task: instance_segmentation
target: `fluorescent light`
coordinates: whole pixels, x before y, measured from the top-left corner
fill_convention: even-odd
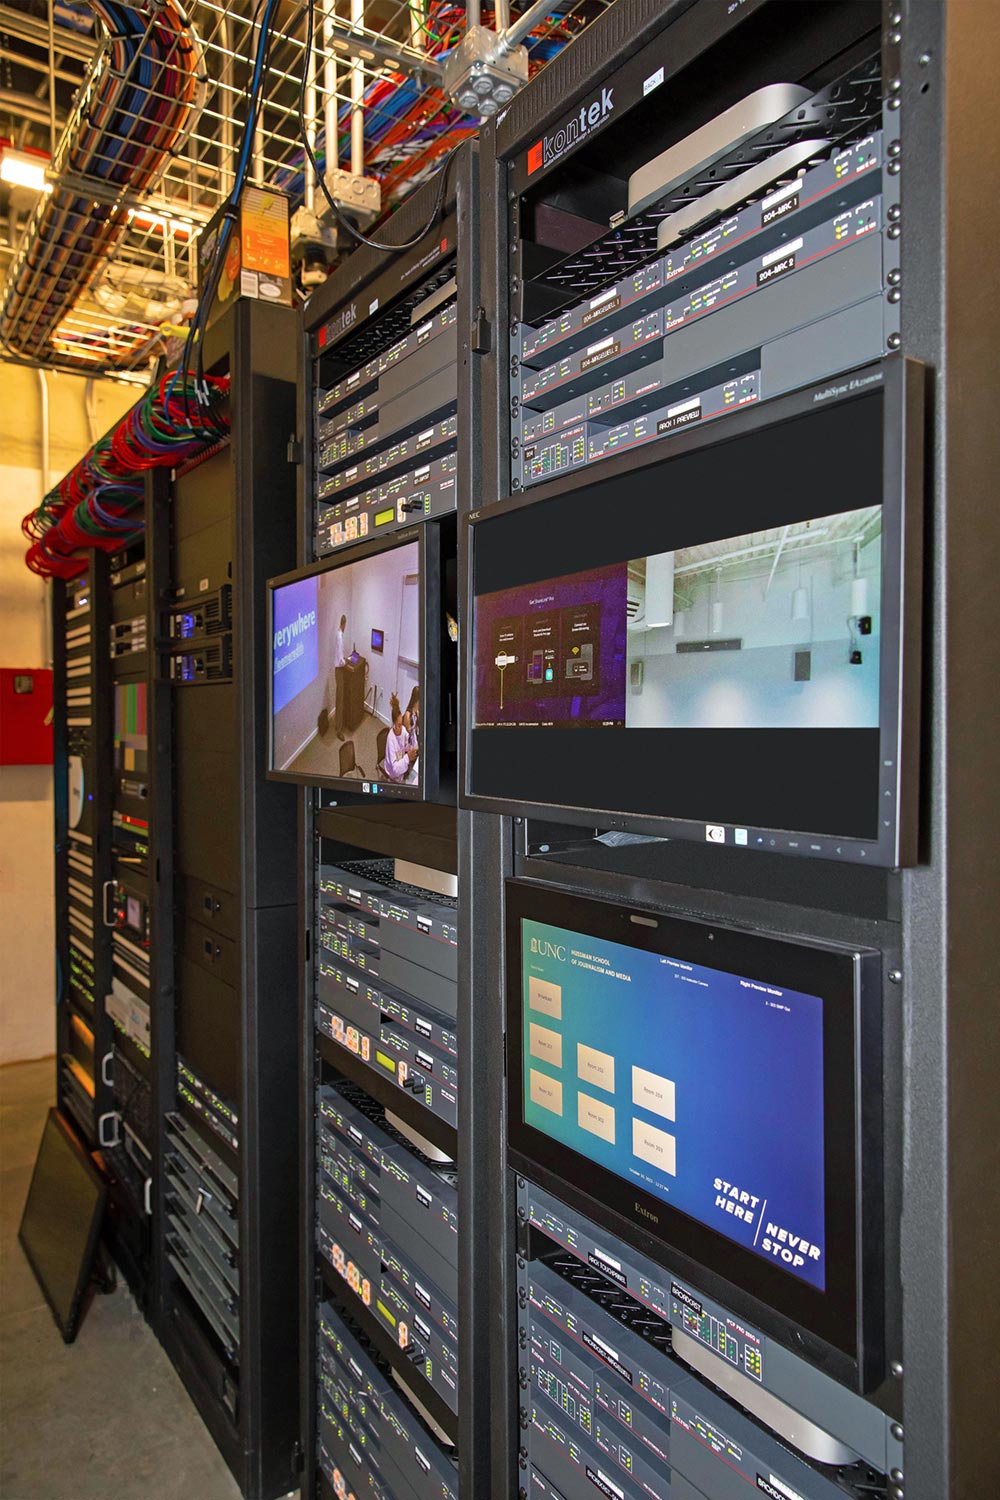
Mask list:
[[[0,155],[0,179],[12,185],[28,189],[37,193],[52,191],[45,178],[45,161],[28,154],[5,150]]]
[[[852,580],[850,600],[850,615],[855,618],[865,616],[869,613],[868,604],[868,587],[867,578],[857,576]]]
[[[800,585],[792,593],[792,611],[791,616],[792,620],[797,622],[808,621],[810,614],[809,601],[809,593],[806,587]]]

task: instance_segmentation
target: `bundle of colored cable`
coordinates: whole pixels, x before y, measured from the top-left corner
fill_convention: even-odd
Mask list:
[[[70,578],[82,572],[87,564],[80,552],[93,547],[115,552],[143,531],[144,471],[154,467],[176,467],[223,441],[229,432],[228,378],[211,376],[204,379],[207,400],[189,401],[192,376],[178,383],[175,375],[166,375],[127,413],[111,434],[98,441],[37,508],[23,519],[22,530],[31,543],[26,554],[27,567],[41,576]]]
[[[24,248],[12,264],[4,283],[0,311],[0,339],[11,352],[40,360],[53,358],[52,338],[58,326],[115,251],[129,224],[127,206],[116,199],[115,188],[137,196],[152,187],[190,130],[205,98],[201,46],[179,0],[142,0],[134,5],[88,0],[108,31],[107,45],[99,51],[55,156],[53,192],[40,198],[24,236]],[[131,360],[150,339],[126,341],[121,358]],[[82,345],[76,358],[81,364],[93,363],[93,352]]]

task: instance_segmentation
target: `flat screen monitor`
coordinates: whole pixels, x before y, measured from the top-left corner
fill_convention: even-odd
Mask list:
[[[507,886],[509,1133],[514,1166],[559,1194],[569,1186],[588,1199],[584,1211],[760,1324],[808,1346],[818,1361],[850,1378],[880,1350],[881,1078],[877,955],[811,945],[618,905],[512,881]]]
[[[147,771],[148,743],[147,712],[147,685],[143,683],[119,683],[114,686],[114,742],[116,770],[123,775],[144,777]]]
[[[373,653],[380,654],[384,653],[385,633],[382,629],[373,628],[371,634],[371,649]]]
[[[414,528],[395,534],[390,544],[368,544],[269,582],[270,662],[270,776],[279,779],[377,796],[418,799],[434,795],[439,777],[440,653],[435,649],[428,664],[425,643],[440,611],[439,535],[430,527]]]
[[[107,1194],[106,1185],[70,1126],[55,1108],[48,1113],[19,1230],[19,1240],[66,1343],[75,1339],[97,1247]]]
[[[472,649],[466,666],[471,708],[464,792],[467,805],[515,813],[538,808],[548,816],[738,847],[892,865],[912,860],[918,699],[915,611],[919,615],[919,371],[889,363],[883,368],[732,416],[721,440],[714,429],[672,438],[669,456],[653,462],[634,454],[621,472],[589,485],[559,480],[546,496],[516,499],[474,514],[471,523]]]

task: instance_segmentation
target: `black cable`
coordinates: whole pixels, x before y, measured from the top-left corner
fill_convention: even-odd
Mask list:
[[[313,147],[308,137],[305,118],[305,101],[306,85],[310,70],[313,45],[315,0],[307,0],[307,25],[302,74],[300,80],[298,103],[298,117],[303,146],[317,182],[337,220],[348,233],[362,245],[380,252],[398,252],[416,247],[432,229],[440,217],[443,209],[449,168],[462,142],[455,146],[447,154],[437,173],[439,180],[438,187],[431,213],[423,227],[410,239],[393,244],[377,241],[363,234],[351,221],[331,195],[325,180],[325,174],[321,173]],[[326,150],[329,157],[331,143],[326,141]]]

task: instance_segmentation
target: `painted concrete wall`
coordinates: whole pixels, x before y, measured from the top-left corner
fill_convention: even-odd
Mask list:
[[[55,986],[53,930],[54,857],[51,767],[0,767],[0,1063],[44,1056],[53,1051]],[[42,497],[41,395],[38,372],[0,361],[0,666],[37,668],[51,665],[48,619],[49,588],[24,567],[25,540],[20,529],[21,519]],[[50,417],[49,485],[54,483],[76,462],[90,444],[83,378],[47,373]],[[91,402],[96,432],[102,435],[141,394],[135,387],[95,380]]]

